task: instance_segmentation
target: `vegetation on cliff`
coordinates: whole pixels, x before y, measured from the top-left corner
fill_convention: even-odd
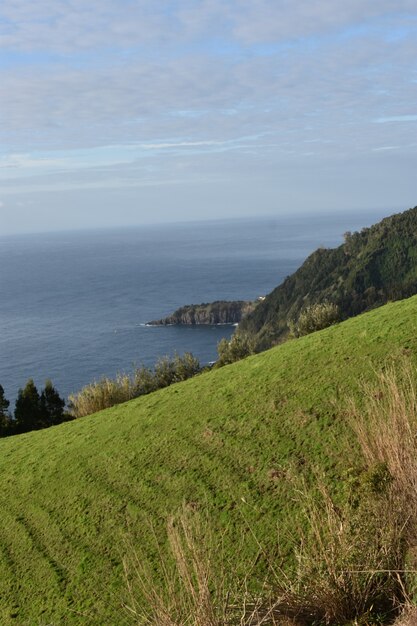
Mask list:
[[[358,232],[345,234],[345,242],[336,249],[320,248],[310,255],[298,270],[275,289],[249,314],[241,322],[238,332],[252,335],[256,340],[258,350],[262,350],[283,340],[288,335],[290,323],[297,324],[299,317],[306,308],[317,303],[331,303],[338,308],[341,319],[345,319],[388,302],[405,298],[417,293],[417,207],[384,219],[375,225]]]

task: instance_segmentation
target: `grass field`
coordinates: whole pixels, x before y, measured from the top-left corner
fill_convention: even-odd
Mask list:
[[[122,560],[132,546],[156,562],[156,549],[150,525],[162,536],[167,517],[183,504],[208,510],[217,528],[227,527],[224,550],[244,572],[255,558],[259,549],[251,534],[273,555],[277,550],[279,529],[281,555],[289,554],[298,509],[290,495],[287,473],[308,472],[313,466],[325,471],[327,478],[341,493],[347,470],[358,462],[357,445],[345,418],[349,398],[360,398],[362,381],[371,380],[383,365],[408,358],[417,363],[417,296],[409,300],[393,303],[323,331],[287,343],[269,351],[102,412],[43,431],[29,433],[0,441],[1,520],[0,527],[0,624],[5,625],[118,625],[133,623],[121,605],[127,599]]]

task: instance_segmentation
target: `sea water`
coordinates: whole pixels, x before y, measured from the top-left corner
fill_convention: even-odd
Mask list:
[[[158,327],[145,326],[148,321],[166,316],[182,305],[220,300],[253,299],[268,293],[299,266],[316,247],[340,245],[345,230],[354,230],[377,221],[383,216],[382,212],[346,214],[293,216],[199,222],[137,227],[128,229],[4,236],[0,236],[0,383],[11,401],[30,376],[41,387],[49,377],[64,397],[103,375],[114,376],[119,372],[129,372],[136,365],[152,366],[160,356],[190,351],[204,363],[215,360],[217,342],[224,337],[230,337],[234,329],[230,326]]]

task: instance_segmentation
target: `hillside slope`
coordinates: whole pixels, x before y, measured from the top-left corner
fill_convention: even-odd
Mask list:
[[[314,466],[321,468],[339,486],[343,486],[344,471],[355,464],[355,446],[344,416],[348,398],[358,393],[360,381],[370,379],[384,362],[409,358],[417,362],[417,297],[408,300],[393,303],[315,334],[282,345],[264,353],[100,413],[44,431],[34,432],[0,441],[1,520],[0,529],[0,624],[26,626],[53,624],[77,625],[130,624],[129,617],[121,607],[127,596],[122,561],[129,548],[124,540],[126,536],[151,559],[155,559],[150,520],[157,534],[163,530],[166,518],[185,501],[190,507],[206,506],[216,525],[236,529],[224,539],[226,552],[241,563],[242,570],[256,559],[258,548],[251,539],[253,533],[274,554],[279,524],[282,550],[292,547],[285,530],[293,530],[297,511],[288,493],[287,470],[303,472]],[[243,539],[238,550],[237,538]]]
[[[337,304],[343,320],[391,301],[408,297],[417,293],[417,206],[402,213],[386,218],[369,228],[365,228],[360,232],[346,234],[344,244],[334,249],[319,249],[309,256],[300,268],[275,289],[241,322],[238,330],[255,336],[259,349],[265,349],[280,341],[288,334],[288,320],[297,320],[302,310],[310,304],[327,301]]]

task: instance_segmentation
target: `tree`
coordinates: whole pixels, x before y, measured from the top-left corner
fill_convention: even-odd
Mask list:
[[[66,420],[64,412],[65,402],[60,396],[50,380],[46,380],[45,387],[40,396],[40,408],[43,422],[45,427],[61,423]]]
[[[3,388],[0,384],[0,435],[5,434],[10,428],[10,416],[8,410],[10,403],[5,397]]]
[[[18,396],[16,401],[14,415],[16,428],[17,432],[21,433],[42,428],[46,425],[44,422],[42,414],[40,397],[37,389],[34,383],[33,379],[29,379],[24,389],[19,389]]]

